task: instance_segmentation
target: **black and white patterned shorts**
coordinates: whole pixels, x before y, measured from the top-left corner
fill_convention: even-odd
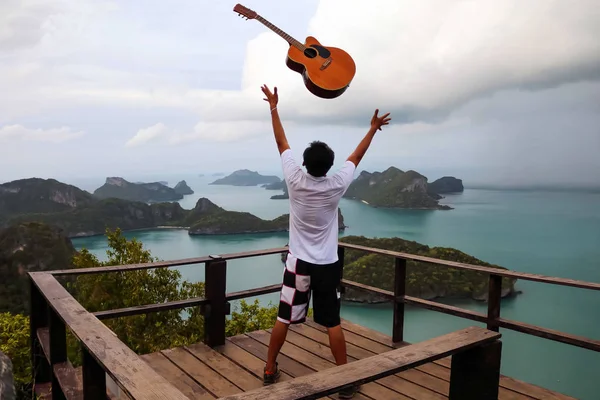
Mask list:
[[[327,327],[333,327],[340,324],[340,287],[342,271],[340,262],[322,265],[313,264],[299,259],[288,253],[285,266],[277,320],[287,324],[296,324],[305,322],[312,291],[314,322]]]

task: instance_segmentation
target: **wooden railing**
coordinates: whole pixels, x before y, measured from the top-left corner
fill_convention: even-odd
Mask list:
[[[277,292],[281,289],[281,283],[248,290],[226,293],[227,260],[286,253],[286,247],[272,249],[161,262],[29,273],[31,284],[31,350],[35,384],[40,387],[50,382],[54,400],[75,398],[94,399],[107,399],[106,374],[111,377],[124,394],[134,399],[186,399],[184,395],[151,368],[119,339],[100,320],[191,307],[201,307],[204,314],[204,342],[212,347],[224,344],[226,317],[230,311],[230,301]],[[404,342],[404,308],[406,304],[424,308],[484,323],[489,330],[497,332],[502,328],[516,331],[600,352],[600,341],[511,320],[500,317],[502,284],[502,278],[519,279],[599,291],[600,284],[517,272],[503,269],[485,267],[344,243],[340,243],[338,250],[339,260],[344,260],[345,250],[363,251],[393,257],[395,264],[394,291],[389,291],[343,279],[343,286],[374,293],[390,300],[393,304],[393,342]],[[56,276],[67,276],[181,266],[192,264],[205,264],[205,297],[138,306],[90,313],[81,306],[57,280]],[[408,260],[488,274],[489,278],[487,314],[481,313],[406,295],[406,268]],[[80,342],[83,354],[82,383],[78,385],[76,372],[67,358],[66,331],[67,327]]]

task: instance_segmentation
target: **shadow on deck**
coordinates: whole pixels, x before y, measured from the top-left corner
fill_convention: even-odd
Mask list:
[[[270,330],[263,330],[227,338],[225,344],[213,349],[202,343],[180,348],[171,349],[141,356],[151,367],[191,399],[213,399],[232,395],[262,387],[262,376],[267,354]],[[355,399],[441,400],[448,398],[450,378],[450,357],[401,372],[363,385],[359,394],[355,395]],[[290,326],[287,341],[282,348],[278,361],[282,374],[280,382],[335,367],[335,363],[328,346],[328,338],[325,328],[309,320],[304,324]],[[343,321],[349,363],[361,359],[386,352],[401,346],[393,344],[391,338],[383,334],[347,321]],[[502,376],[499,399],[574,399],[567,396],[533,385]],[[337,395],[332,395],[328,398],[337,399]]]

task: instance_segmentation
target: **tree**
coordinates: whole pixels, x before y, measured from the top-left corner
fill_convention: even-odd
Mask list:
[[[142,270],[80,275],[70,287],[80,304],[90,312],[101,311],[148,304],[155,304],[204,296],[204,282],[191,283],[187,281],[181,281],[181,274],[178,270],[170,268],[158,268]],[[198,306],[183,310],[172,310],[112,319],[103,321],[125,344],[138,354],[144,354],[168,348],[191,344],[202,340],[204,333],[204,321]],[[154,262],[159,260],[151,256],[150,251],[143,248],[143,244],[135,238],[128,240],[122,235],[121,229],[113,231],[107,230],[106,234],[108,239],[107,261],[101,262],[86,249],[82,249],[73,259],[74,268],[83,268]]]

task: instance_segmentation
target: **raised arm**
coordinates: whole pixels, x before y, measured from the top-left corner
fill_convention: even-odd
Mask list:
[[[387,112],[384,116],[378,117],[379,110],[377,108],[371,120],[371,127],[367,133],[358,145],[352,154],[348,157],[347,161],[351,161],[357,167],[364,156],[369,147],[374,136],[377,130],[381,130],[381,126],[388,124],[391,119],[387,117],[391,114]]]
[[[266,97],[264,100],[268,102],[270,107],[271,113],[272,122],[274,133],[276,143],[280,154],[281,154],[286,150],[290,148],[280,119],[278,113],[277,108],[278,98],[277,87],[274,87],[274,93],[271,93],[270,89],[264,84],[261,88]]]

